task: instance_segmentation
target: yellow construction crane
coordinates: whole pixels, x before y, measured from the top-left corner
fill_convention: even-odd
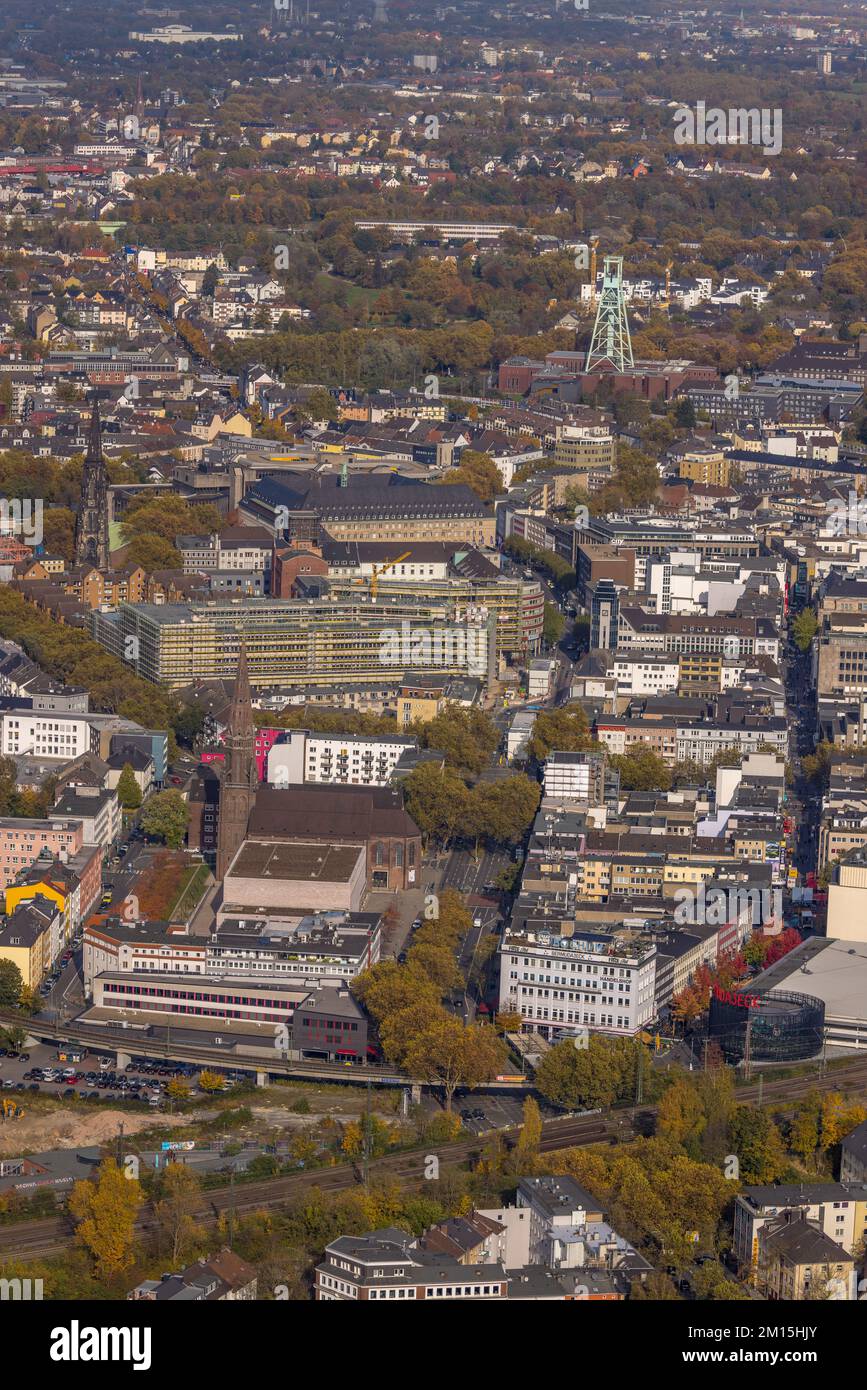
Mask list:
[[[673,262],[669,261],[665,267],[665,284],[664,297],[661,302],[661,306],[668,310],[670,303],[671,273]]]
[[[597,249],[599,237],[589,237],[590,251],[590,277],[591,305],[595,305],[597,300],[596,289],[597,261]]]
[[[378,594],[378,584],[380,576],[387,571],[410,557],[413,552],[407,551],[385,562],[380,566],[374,565],[370,578],[352,581],[356,584],[368,583],[370,597],[375,601]]]

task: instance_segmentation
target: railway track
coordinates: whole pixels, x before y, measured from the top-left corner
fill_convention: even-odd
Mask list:
[[[361,1176],[355,1165],[344,1165],[218,1188],[206,1193],[197,1220],[212,1227],[229,1210],[238,1215],[279,1206],[313,1187],[329,1192],[349,1189],[358,1184]],[[73,1237],[73,1228],[65,1216],[0,1226],[0,1259],[45,1259],[63,1252]],[[830,1070],[821,1075],[765,1081],[761,1087],[763,1104],[775,1099],[798,1100],[813,1090],[825,1091],[842,1089],[867,1096],[867,1058]],[[546,1121],[539,1148],[543,1152],[601,1142],[612,1136],[620,1139],[632,1135],[634,1129],[625,1127],[626,1118],[595,1116]],[[370,1166],[371,1177],[389,1177],[406,1181],[423,1179],[426,1153],[420,1149],[373,1161]],[[431,1147],[444,1168],[477,1156],[489,1136],[484,1135]],[[136,1226],[137,1235],[145,1237],[157,1230],[150,1206],[144,1210]],[[739,1088],[735,1098],[740,1105],[759,1099],[758,1083]],[[514,1142],[515,1131],[501,1130],[505,1143]],[[656,1113],[653,1105],[642,1108],[645,1117]]]
[[[203,1205],[195,1218],[203,1225],[214,1226],[222,1216],[231,1211],[237,1216],[259,1210],[277,1207],[307,1190],[340,1191],[357,1186],[361,1177],[355,1165],[345,1165],[213,1189],[203,1195]],[[25,1260],[47,1258],[63,1252],[73,1237],[73,1227],[64,1215],[0,1228],[0,1258]],[[544,1129],[540,1148],[548,1151],[567,1146],[599,1142],[612,1132],[601,1116],[586,1120],[570,1119],[549,1122]],[[421,1149],[373,1161],[370,1166],[371,1177],[390,1177],[407,1181],[420,1180],[424,1177],[426,1153]],[[478,1155],[487,1135],[432,1147],[443,1168],[451,1166]],[[136,1236],[146,1237],[158,1228],[149,1205],[136,1223]]]
[[[827,1070],[823,1073],[805,1077],[764,1080],[761,1089],[762,1102],[766,1103],[770,1099],[779,1096],[789,1099],[801,1098],[816,1089],[821,1092],[843,1090],[867,1095],[867,1059]],[[735,1094],[738,1101],[742,1103],[759,1097],[758,1083],[738,1088]]]

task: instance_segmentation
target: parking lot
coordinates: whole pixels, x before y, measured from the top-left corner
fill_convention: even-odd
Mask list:
[[[490,1094],[483,1096],[476,1094],[467,1094],[456,1099],[456,1108],[465,1129],[476,1134],[492,1129],[506,1128],[521,1124],[523,1115],[523,1099],[507,1094],[500,1095]],[[540,1099],[539,1106],[543,1119],[555,1118],[561,1113]]]
[[[76,1052],[72,1045],[58,1049],[56,1045],[40,1044],[15,1056],[3,1048],[0,1057],[0,1092],[15,1098],[38,1093],[68,1100],[86,1099],[96,1101],[135,1101],[158,1108],[165,1099],[167,1085],[175,1077],[189,1087],[191,1097],[200,1094],[195,1083],[201,1068],[194,1065],[133,1060],[126,1070],[118,1072],[113,1054],[86,1050],[79,1060],[60,1058],[59,1052]],[[224,1078],[226,1089],[231,1089],[239,1080],[234,1073],[227,1073]]]

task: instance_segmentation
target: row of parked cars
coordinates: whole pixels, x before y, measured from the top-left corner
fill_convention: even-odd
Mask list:
[[[54,987],[58,982],[63,971],[69,963],[72,958],[72,948],[68,948],[57,960],[52,971],[45,979],[39,987],[39,993],[44,997],[51,993]]]
[[[81,1068],[69,1067],[61,1069],[49,1066],[29,1069],[24,1075],[23,1081],[10,1086],[9,1082],[3,1083],[9,1089],[38,1091],[44,1086],[57,1086],[63,1099],[74,1099],[78,1097],[94,1100],[103,1099],[107,1100],[130,1099],[157,1106],[162,1100],[161,1088],[165,1083],[143,1081],[136,1077],[128,1077],[123,1073],[104,1070],[83,1072]]]

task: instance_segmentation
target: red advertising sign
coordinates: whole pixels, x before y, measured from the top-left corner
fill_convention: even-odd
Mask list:
[[[760,995],[737,993],[723,989],[717,985],[714,989],[714,996],[721,1001],[739,1007],[748,1009],[757,1007],[760,1002]]]

